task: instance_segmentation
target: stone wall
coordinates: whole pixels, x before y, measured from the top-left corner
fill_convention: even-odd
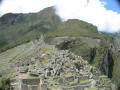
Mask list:
[[[20,82],[20,90],[40,90],[40,79],[22,79]]]

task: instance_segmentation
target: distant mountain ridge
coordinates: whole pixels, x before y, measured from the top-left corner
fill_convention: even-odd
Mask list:
[[[86,35],[90,35],[95,36],[96,33],[97,35],[97,27],[96,27],[91,24],[76,19],[72,20],[67,20],[69,21],[62,22],[61,18],[55,13],[55,8],[53,7],[49,7],[37,13],[22,14],[16,14],[10,13],[6,14],[1,17],[0,18],[0,51],[4,51],[8,49],[23,43],[29,41],[33,39],[39,38],[41,34],[47,33],[49,37],[50,33],[52,33],[52,35],[55,34],[59,33],[57,32],[64,33],[64,30],[66,29],[70,27],[70,32],[67,31],[65,31],[65,32],[69,34],[73,34],[74,33],[70,33],[75,31],[73,31],[73,30],[77,30],[75,32],[74,35],[77,34],[79,35],[80,33]],[[88,34],[88,32],[90,33],[92,34]],[[62,28],[63,30],[61,30]],[[73,26],[73,29],[72,28]],[[93,34],[95,35],[92,35]]]
[[[0,19],[0,46],[0,48],[1,46],[0,51],[8,50],[6,49],[9,48],[16,46],[18,44],[20,44],[31,40],[37,38],[42,34],[40,33],[44,33],[50,30],[55,30],[58,24],[62,22],[61,21],[60,17],[56,15],[55,10],[53,7],[49,7],[38,13],[22,14],[15,14],[9,13],[5,15],[3,15]]]

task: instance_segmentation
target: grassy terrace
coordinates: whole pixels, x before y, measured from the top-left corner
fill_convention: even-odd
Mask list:
[[[92,81],[88,80],[81,80],[80,83],[82,85],[88,84]]]
[[[0,70],[4,72],[4,71],[8,70],[6,71],[10,71],[13,69],[10,69],[10,66],[16,62],[16,60],[17,60],[22,57],[22,58],[27,56],[28,55],[32,53],[32,50],[30,49],[32,45],[31,43],[28,43],[21,45],[17,47],[10,49],[0,54]]]
[[[97,88],[93,87],[95,88],[90,88],[87,90],[97,90]]]

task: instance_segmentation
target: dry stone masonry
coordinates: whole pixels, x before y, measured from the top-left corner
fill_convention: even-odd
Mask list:
[[[101,75],[100,71],[96,68],[91,66],[87,61],[83,60],[81,56],[78,56],[74,54],[68,50],[57,50],[54,45],[49,45],[45,43],[44,42],[43,37],[41,37],[41,39],[37,41],[32,42],[33,44],[34,52],[35,53],[30,56],[25,57],[27,58],[23,58],[17,61],[15,65],[15,73],[12,75],[11,80],[11,90],[115,90],[113,89],[113,85],[111,82],[106,76],[102,75]]]

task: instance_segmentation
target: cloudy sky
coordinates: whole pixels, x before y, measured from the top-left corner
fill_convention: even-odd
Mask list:
[[[72,19],[74,18],[86,21],[95,25],[98,27],[99,31],[114,32],[120,31],[120,8],[115,0],[0,0],[1,1],[3,1],[0,4],[0,14],[2,15],[9,12],[18,13],[22,13],[37,12],[47,7],[51,6],[55,6],[57,11],[56,13],[61,16],[61,17],[63,20]]]

